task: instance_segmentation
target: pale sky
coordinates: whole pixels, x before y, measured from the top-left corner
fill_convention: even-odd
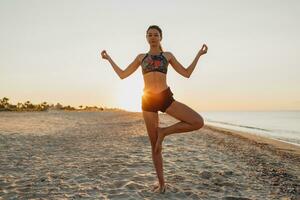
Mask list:
[[[140,68],[128,78],[121,80],[107,61],[100,59],[101,50],[106,49],[115,62],[124,70],[139,53],[145,53],[150,49],[145,37],[147,28],[153,24],[160,26],[163,32],[162,46],[164,50],[172,52],[180,63],[186,67],[190,65],[203,43],[207,44],[209,49],[207,55],[201,57],[190,79],[185,78],[179,74],[169,65],[167,82],[174,94],[174,98],[199,112],[203,111],[268,110],[300,110],[300,41],[299,37],[300,1],[294,0],[228,0],[194,1],[156,0],[152,1],[132,0],[89,1],[69,0],[0,0],[0,98],[9,97],[14,104],[28,100],[36,104],[45,101],[49,103],[77,106],[81,105],[117,107],[132,111],[141,111],[141,98],[143,87],[142,73]]]

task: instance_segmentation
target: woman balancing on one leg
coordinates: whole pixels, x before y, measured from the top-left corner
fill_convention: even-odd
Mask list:
[[[152,147],[152,157],[156,171],[159,183],[158,189],[162,194],[165,190],[165,183],[163,173],[163,167],[162,150],[161,146],[163,141],[166,136],[175,133],[187,132],[200,129],[204,124],[203,118],[199,114],[189,107],[184,104],[177,101],[173,98],[173,94],[168,86],[166,82],[167,67],[169,62],[175,70],[184,77],[189,78],[191,75],[199,59],[202,55],[207,53],[208,47],[204,44],[189,67],[185,68],[180,64],[171,52],[167,52],[162,50],[160,43],[162,39],[162,31],[158,26],[152,25],[147,29],[146,36],[148,42],[150,46],[148,53],[139,54],[131,64],[124,70],[120,69],[104,49],[101,53],[102,58],[108,60],[111,65],[120,78],[123,79],[129,76],[141,66],[144,80],[144,94],[142,97],[142,106],[143,116]],[[168,127],[158,127],[158,111],[164,112],[181,121]]]

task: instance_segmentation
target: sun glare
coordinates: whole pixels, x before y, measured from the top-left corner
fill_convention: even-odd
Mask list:
[[[141,79],[137,78],[133,78],[129,80],[123,80],[123,82],[124,83],[120,84],[117,97],[118,97],[117,102],[119,108],[124,109],[129,111],[140,112],[141,112],[141,98],[143,94],[143,83]]]

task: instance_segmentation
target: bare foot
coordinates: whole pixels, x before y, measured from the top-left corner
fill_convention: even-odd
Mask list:
[[[156,191],[159,187],[159,183],[157,182],[158,183],[154,183],[152,187],[151,191]]]
[[[165,193],[166,189],[166,186],[159,186],[158,188],[154,190],[154,192],[162,194]]]
[[[164,139],[164,136],[165,138],[163,131],[162,133],[163,128],[157,127],[157,134],[158,136],[155,147],[155,152],[157,152],[162,149],[162,143]]]

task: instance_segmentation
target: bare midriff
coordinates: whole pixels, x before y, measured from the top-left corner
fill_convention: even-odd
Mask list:
[[[168,88],[168,86],[166,82],[166,74],[159,72],[149,72],[143,76],[144,80],[144,87],[143,92],[146,93],[148,92],[153,93],[159,93],[164,90]]]

